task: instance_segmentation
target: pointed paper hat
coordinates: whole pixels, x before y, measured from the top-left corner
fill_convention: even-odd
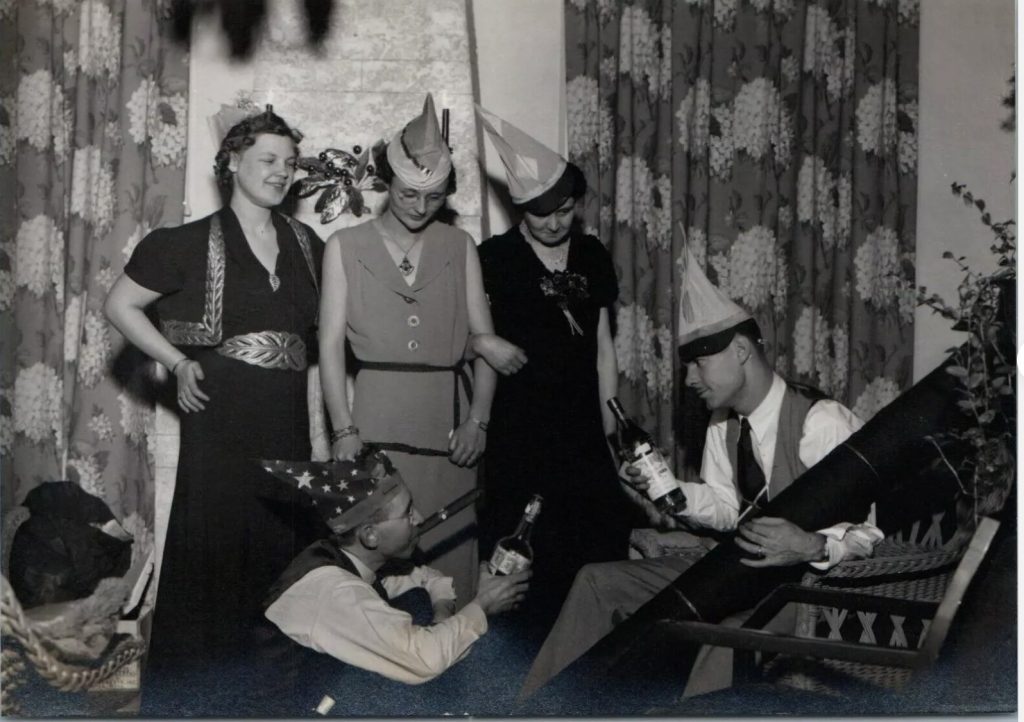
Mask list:
[[[399,491],[402,478],[384,452],[365,447],[365,451],[354,461],[339,461],[321,462],[307,461],[261,460],[260,464],[277,478],[309,496],[316,510],[334,532],[343,532],[356,527],[389,502]]]
[[[421,114],[406,124],[392,139],[387,148],[387,159],[394,173],[408,186],[420,190],[436,185],[447,179],[452,167],[451,157],[448,145],[441,132],[436,115],[432,96],[428,92]]]
[[[273,106],[268,104],[262,109],[249,99],[240,99],[237,105],[233,106],[222,104],[216,114],[209,116],[207,120],[209,128],[213,136],[215,145],[219,148],[229,131],[236,125],[246,119],[255,117],[264,113],[273,113]]]
[[[511,199],[518,206],[531,206],[526,209],[544,216],[552,211],[569,197],[580,195],[585,191],[585,182],[578,168],[519,128],[476,105],[476,113],[497,151],[504,167]]]
[[[722,351],[729,344],[741,324],[751,325],[758,339],[760,334],[755,321],[749,313],[733,301],[709,280],[684,242],[680,303],[678,344],[681,361],[686,362]]]

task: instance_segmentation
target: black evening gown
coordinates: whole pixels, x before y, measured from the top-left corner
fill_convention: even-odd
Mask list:
[[[206,668],[205,678],[215,685],[217,664],[245,658],[251,649],[249,632],[260,619],[260,604],[269,587],[297,553],[323,531],[307,508],[254,461],[261,458],[309,460],[310,454],[306,371],[266,369],[222,356],[212,347],[182,347],[183,352],[201,364],[205,378],[198,383],[210,399],[201,413],[181,413],[180,448],[175,489],[164,550],[147,669],[149,681],[161,671]],[[275,293],[266,272],[247,244],[235,214],[227,207],[218,212],[224,236],[226,265],[223,302],[223,339],[249,332],[272,330],[296,333],[314,350],[318,297],[311,272],[290,227],[280,215],[273,216],[280,249],[276,271],[282,283]],[[210,220],[206,219],[144,238],[125,270],[136,283],[171,297],[183,286],[182,274],[205,270],[204,258],[183,257],[186,253],[204,256]],[[322,256],[322,243],[309,231],[316,273]]]
[[[534,575],[531,583],[529,612],[538,622],[554,616],[576,573],[586,563],[627,558],[628,536],[633,520],[631,506],[621,490],[603,432],[597,373],[597,332],[600,310],[611,306],[619,292],[612,260],[598,238],[572,233],[565,275],[548,272],[517,227],[484,242],[480,248],[482,269],[497,334],[524,349],[529,362],[513,376],[500,376],[493,404],[484,465],[485,496],[481,528],[481,556],[490,554],[497,539],[513,531],[532,493],[543,495],[542,511],[533,533]],[[583,333],[575,332],[555,299],[543,291],[568,280],[572,273],[578,287],[585,278],[585,298],[570,299],[567,307]]]

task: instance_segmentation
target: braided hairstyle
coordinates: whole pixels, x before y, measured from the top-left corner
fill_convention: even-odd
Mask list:
[[[301,142],[304,134],[290,126],[285,120],[273,112],[272,106],[268,104],[263,112],[246,118],[232,126],[223,139],[214,160],[214,171],[217,183],[226,203],[232,193],[234,175],[229,166],[232,153],[240,153],[254,144],[257,136],[261,134],[271,134],[289,137],[297,144]]]

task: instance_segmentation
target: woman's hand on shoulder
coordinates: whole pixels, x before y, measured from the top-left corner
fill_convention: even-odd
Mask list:
[[[486,434],[481,425],[472,419],[468,419],[452,432],[449,444],[449,459],[456,465],[462,467],[472,466],[479,461],[486,447]]]
[[[472,339],[472,349],[475,354],[484,358],[489,365],[501,374],[508,376],[518,372],[529,361],[523,349],[495,334],[475,334]]]
[[[190,359],[184,359],[177,363],[173,370],[177,381],[177,398],[179,407],[186,412],[197,412],[205,409],[205,402],[211,398],[199,389],[198,382],[206,378],[200,363]]]

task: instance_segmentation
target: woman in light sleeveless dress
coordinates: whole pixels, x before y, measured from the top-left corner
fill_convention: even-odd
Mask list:
[[[386,449],[411,490],[416,506],[425,517],[477,485],[476,463],[483,454],[496,375],[485,360],[463,361],[471,335],[491,335],[493,330],[475,245],[469,234],[435,219],[454,187],[454,172],[446,143],[440,134],[429,95],[422,114],[406,125],[387,146],[386,156],[377,158],[378,175],[389,184],[387,208],[379,218],[332,234],[325,251],[320,333],[321,373],[325,403],[332,423],[332,453],[335,458],[351,458],[365,442]],[[424,561],[454,579],[457,596],[463,603],[474,597],[477,573],[476,511],[470,506],[420,540]],[[346,394],[346,373],[350,371],[355,374],[354,400],[351,409]],[[356,361],[345,359],[346,338]],[[517,352],[506,343],[506,356]]]

